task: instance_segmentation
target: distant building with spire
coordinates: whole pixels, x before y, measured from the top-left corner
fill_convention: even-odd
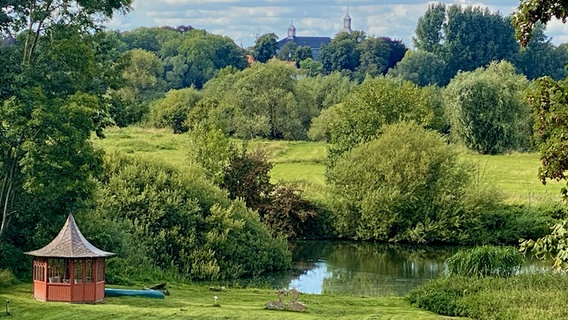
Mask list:
[[[294,42],[298,47],[303,46],[307,46],[311,48],[312,54],[314,60],[318,60],[321,47],[331,42],[332,38],[330,37],[299,36],[296,35],[296,28],[293,23],[292,20],[287,32],[287,37],[279,41],[278,42],[278,51],[285,45],[290,42]],[[338,34],[343,32],[352,33],[353,31],[351,26],[352,20],[349,14],[349,4],[347,4],[347,8],[345,17],[343,19],[343,28],[338,33]]]
[[[287,37],[279,41],[278,42],[278,51],[285,45],[290,42],[294,42],[298,47],[305,46],[309,47],[312,52],[312,56],[314,60],[318,60],[320,48],[325,45],[331,42],[331,37],[323,37],[301,36],[296,36],[296,29],[292,21],[288,28]]]
[[[351,24],[352,20],[349,14],[349,7],[347,3],[347,7],[346,14],[343,20],[344,24],[343,25],[343,29],[339,33],[346,32],[350,34],[352,33]]]

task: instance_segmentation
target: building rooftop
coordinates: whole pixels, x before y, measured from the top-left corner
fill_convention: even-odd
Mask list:
[[[44,247],[34,251],[27,252],[24,254],[40,257],[65,258],[87,258],[106,257],[114,255],[114,253],[104,251],[97,248],[90,243],[82,234],[77,226],[73,216],[70,214],[67,219],[65,224],[53,241]]]

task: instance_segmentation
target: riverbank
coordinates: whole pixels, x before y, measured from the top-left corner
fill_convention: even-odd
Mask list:
[[[383,297],[301,294],[297,300],[308,306],[306,312],[280,311],[268,310],[263,306],[268,302],[278,300],[277,291],[266,289],[248,289],[226,288],[221,291],[215,291],[204,285],[167,284],[170,295],[163,299],[153,299],[134,297],[118,297],[106,298],[103,302],[94,304],[76,304],[35,301],[32,296],[32,283],[5,288],[0,288],[0,302],[9,301],[10,316],[5,319],[76,319],[80,320],[99,319],[264,319],[412,319],[424,320],[444,318],[436,314],[413,307],[404,297]],[[0,318],[4,317],[4,305],[0,305]],[[284,297],[284,302],[288,302],[292,297]],[[215,306],[215,295],[219,306]]]

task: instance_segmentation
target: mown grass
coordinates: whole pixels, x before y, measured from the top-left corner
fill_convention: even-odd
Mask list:
[[[539,165],[539,157],[537,153],[514,153],[502,155],[482,155],[464,152],[464,158],[473,161],[479,170],[480,176],[496,186],[499,191],[503,193],[508,203],[515,204],[537,204],[561,201],[560,196],[561,182],[552,181],[543,186],[537,176]],[[325,143],[320,142],[278,141],[251,141],[251,147],[261,147],[267,152],[274,166],[271,172],[272,182],[292,182],[305,191],[308,198],[321,198],[326,196],[325,165],[327,147]],[[186,164],[189,151],[187,134],[180,134],[174,135],[171,130],[134,127],[127,128],[110,128],[105,131],[106,139],[93,139],[95,144],[108,151],[116,151],[139,155],[153,159],[167,162],[177,166],[182,166]]]
[[[0,318],[13,319],[78,319],[82,320],[99,319],[295,319],[443,319],[439,315],[413,307],[402,297],[367,297],[320,295],[300,295],[298,300],[307,305],[307,310],[303,312],[281,311],[268,310],[263,307],[267,302],[277,300],[276,291],[267,289],[228,289],[222,292],[210,291],[207,286],[169,284],[170,295],[163,299],[153,299],[134,297],[110,297],[98,304],[76,304],[52,302],[42,302],[34,300],[32,296],[31,284],[22,284],[8,288],[0,288],[0,302],[10,300],[9,309],[11,316],[6,316],[0,311]],[[219,307],[214,306],[214,296],[218,297]],[[290,301],[285,297],[284,302]]]

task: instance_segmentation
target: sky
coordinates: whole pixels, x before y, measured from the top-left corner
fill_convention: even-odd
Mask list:
[[[323,36],[332,37],[342,29],[344,17],[348,11],[352,19],[352,30],[363,30],[369,36],[384,36],[403,41],[407,47],[412,47],[412,41],[419,16],[423,16],[432,1],[416,0],[269,0],[262,1],[253,0],[134,0],[132,11],[126,15],[116,15],[106,26],[112,30],[128,31],[140,27],[170,26],[189,25],[198,29],[203,29],[210,33],[227,36],[234,40],[236,44],[245,48],[254,45],[256,37],[268,33],[274,33],[281,39],[286,37],[291,21],[295,27],[297,36]],[[463,4],[487,7],[492,11],[506,16],[513,13],[520,0],[484,0],[474,1],[460,0],[458,1],[440,1],[449,4]],[[552,42],[557,45],[568,41],[568,26],[554,20],[547,27],[546,34],[552,38]]]

